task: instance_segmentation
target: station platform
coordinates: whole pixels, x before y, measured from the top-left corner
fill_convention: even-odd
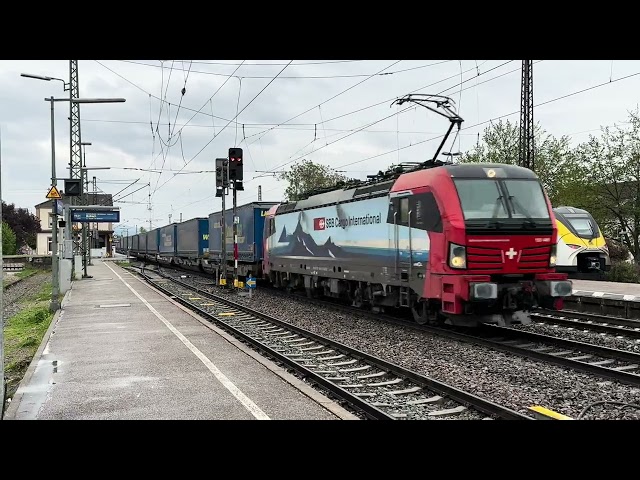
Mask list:
[[[32,361],[12,401],[8,404],[5,419],[172,419],[280,420],[289,419],[322,420],[359,419],[356,416],[201,317],[173,301],[112,261],[93,259],[93,266],[88,266],[88,274],[93,277],[74,281]]]
[[[573,289],[573,295],[583,297],[596,297],[614,300],[619,300],[636,302],[640,302],[640,284],[628,283],[606,282],[599,281],[581,280],[572,279]]]

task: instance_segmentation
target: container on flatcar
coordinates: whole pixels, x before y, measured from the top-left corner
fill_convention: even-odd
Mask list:
[[[177,223],[170,224],[159,229],[158,259],[164,263],[170,263],[176,254],[176,231]]]
[[[238,261],[246,263],[259,263],[263,256],[263,246],[262,239],[265,213],[276,203],[272,202],[254,202],[237,207],[238,226],[237,231]],[[221,224],[222,212],[217,212],[209,215],[209,253],[210,259],[222,259],[222,239]],[[228,260],[234,260],[233,215],[233,208],[228,208],[225,213],[226,247],[226,255]]]
[[[177,225],[176,230],[177,242],[176,255],[185,258],[200,258],[207,252],[209,247],[208,240],[209,235],[208,226],[208,219],[204,217],[190,219]]]

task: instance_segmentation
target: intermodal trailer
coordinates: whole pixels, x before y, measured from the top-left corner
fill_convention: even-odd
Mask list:
[[[255,277],[259,276],[262,268],[261,262],[263,257],[263,238],[264,220],[267,210],[277,203],[273,202],[254,202],[237,207],[237,214],[238,219],[237,232],[238,266],[238,276],[245,277],[249,274]],[[204,269],[216,272],[216,279],[221,273],[216,271],[222,260],[222,232],[221,227],[222,211],[210,214],[209,219],[209,256]],[[228,268],[232,271],[234,258],[233,209],[229,208],[225,211],[226,255],[228,263]]]
[[[187,268],[201,270],[201,260],[207,255],[209,248],[209,220],[205,217],[198,217],[177,224],[176,231],[177,242],[176,243],[176,254],[175,263]]]
[[[176,239],[176,232],[177,223],[176,223],[159,228],[159,236],[158,259],[159,262],[168,264],[173,263],[176,253],[176,248],[177,244]]]
[[[136,235],[131,236],[131,238],[129,247],[130,255],[134,257],[136,257],[139,251],[140,235],[138,234],[134,234]]]
[[[146,253],[145,257],[149,260],[156,261],[158,253],[159,239],[160,229],[158,228],[147,232],[146,236],[147,240],[146,249]]]

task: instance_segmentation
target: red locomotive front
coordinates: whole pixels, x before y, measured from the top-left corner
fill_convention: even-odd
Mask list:
[[[479,322],[505,324],[530,322],[529,311],[536,306],[561,309],[563,297],[571,295],[572,286],[566,275],[555,273],[556,235],[555,219],[550,203],[538,178],[532,171],[517,166],[488,164],[458,164],[406,174],[400,177],[392,189],[392,194],[409,190],[414,195],[419,191],[431,192],[436,202],[440,223],[428,232],[430,243],[429,260],[426,266],[423,294],[414,304],[414,316],[418,322],[443,321],[456,325],[475,325]]]

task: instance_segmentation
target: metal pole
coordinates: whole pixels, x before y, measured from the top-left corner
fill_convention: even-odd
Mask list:
[[[182,223],[182,213],[180,213],[180,223]]]
[[[233,231],[234,253],[234,288],[238,286],[238,256],[237,233],[237,226],[238,222],[237,215],[237,191],[235,187],[235,181],[233,187]]]
[[[258,200],[259,202],[262,201],[262,189],[260,184],[258,187]]]
[[[0,403],[0,420],[3,418],[4,412],[5,399],[6,391],[4,371],[4,320],[3,305],[4,283],[3,261],[2,234],[2,228],[0,228],[0,283],[2,283],[2,291],[0,291]],[[2,212],[1,178],[1,128],[0,130],[0,223],[3,223]]]
[[[55,200],[52,200],[52,212],[54,216],[52,224],[52,292],[50,306],[50,311],[53,312],[57,311],[61,307],[58,300],[59,294],[59,273],[58,250],[58,218],[56,213],[55,215]],[[54,119],[54,98],[53,96],[49,99],[51,106],[51,146],[52,150],[51,154],[52,182],[52,186],[57,186],[56,176],[55,155],[55,142]]]
[[[83,222],[82,224],[82,242],[83,264],[83,278],[93,278],[87,274],[87,265],[88,261],[87,256],[87,224]],[[87,175],[86,166],[86,146],[84,146],[83,157],[83,166],[81,170],[81,183],[83,204],[88,204],[88,196],[84,188],[85,182],[85,176]]]
[[[227,182],[223,181],[228,177],[227,172],[227,166],[225,161],[223,164],[223,177],[222,200],[221,228],[221,255],[222,255],[221,259],[220,264],[222,271],[220,274],[220,279],[225,279],[225,284],[223,285],[226,289],[226,269],[227,265],[226,248],[226,232],[225,217],[226,213],[225,208],[226,203],[225,200],[226,196]]]

